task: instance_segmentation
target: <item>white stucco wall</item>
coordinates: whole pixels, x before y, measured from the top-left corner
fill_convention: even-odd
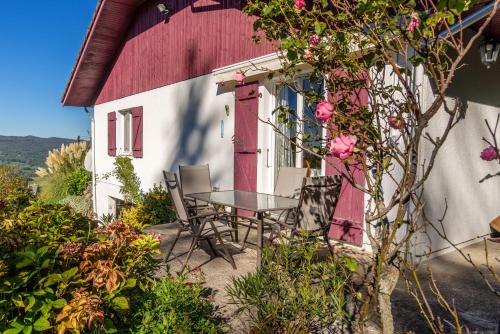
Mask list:
[[[434,222],[443,216],[446,199],[448,207],[444,221],[445,230],[450,240],[462,246],[479,241],[480,237],[490,233],[488,224],[495,216],[500,215],[500,178],[494,178],[480,184],[479,180],[489,173],[499,172],[498,164],[482,161],[479,156],[481,151],[488,145],[481,138],[489,136],[483,119],[487,119],[493,124],[500,110],[500,63],[495,64],[490,70],[481,64],[477,44],[465,59],[466,66],[459,71],[448,93],[450,100],[458,96],[467,107],[465,118],[452,131],[437,157],[435,166],[426,184],[424,192],[425,212]],[[427,232],[429,238],[421,236],[420,241],[424,244],[430,240],[431,252],[443,253],[451,250],[450,245],[437,235],[432,229],[428,227]],[[437,136],[445,125],[447,118],[445,113],[441,112],[429,128],[430,134]],[[423,87],[424,101],[429,104],[433,97],[433,91],[426,81]],[[423,159],[429,158],[432,144],[424,140],[421,152]],[[416,252],[421,252],[428,249],[421,243]]]
[[[142,189],[146,191],[155,184],[163,184],[162,170],[178,172],[178,166],[184,164],[209,164],[213,186],[223,189],[233,189],[233,146],[232,139],[234,128],[234,93],[230,90],[219,87],[211,74],[94,106],[95,168],[97,177],[112,171],[114,158],[107,155],[107,113],[143,105],[143,158],[133,160],[134,167],[141,180]],[[121,198],[118,180],[111,179],[105,180],[101,179],[96,181],[96,208],[98,216],[110,212],[109,197]],[[224,121],[224,135],[221,139],[221,121]],[[225,105],[229,106],[229,116],[226,115]]]

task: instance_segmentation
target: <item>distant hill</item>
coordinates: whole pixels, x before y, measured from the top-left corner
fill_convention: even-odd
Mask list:
[[[25,176],[31,179],[36,176],[35,175],[36,168],[44,166],[48,151],[56,148],[60,148],[61,145],[71,143],[76,141],[75,139],[59,138],[54,137],[48,138],[43,138],[32,136],[0,136],[0,164],[8,164],[17,165]]]

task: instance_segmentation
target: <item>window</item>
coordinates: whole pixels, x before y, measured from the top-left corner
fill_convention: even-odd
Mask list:
[[[283,106],[295,110],[294,114],[290,113],[286,115],[282,115],[276,114],[275,123],[278,128],[285,136],[276,132],[275,141],[275,176],[280,168],[284,166],[305,168],[310,167],[312,176],[321,175],[322,165],[322,159],[304,150],[302,150],[294,143],[302,143],[299,146],[312,149],[321,145],[322,128],[315,118],[315,112],[316,104],[309,105],[307,100],[293,89],[287,86],[283,86],[277,91],[276,100],[277,106]],[[305,90],[313,89],[320,93],[324,92],[324,87],[323,83],[316,83],[312,84],[308,79],[299,79],[298,85]],[[296,118],[303,119],[303,121],[296,123]],[[302,124],[303,128],[298,128],[298,124]]]
[[[132,110],[125,110],[120,112],[120,129],[121,137],[120,135],[121,143],[119,140],[119,150],[120,154],[124,155],[128,155],[132,154]]]

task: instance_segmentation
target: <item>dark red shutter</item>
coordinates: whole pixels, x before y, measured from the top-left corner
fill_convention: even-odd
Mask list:
[[[362,245],[363,239],[364,211],[364,193],[354,187],[344,179],[341,192],[334,215],[334,218],[330,230],[329,236],[333,239],[344,241],[358,245]],[[344,94],[348,94],[353,102],[353,112],[357,112],[357,109],[368,105],[368,91],[362,87],[350,93],[341,87],[335,92],[329,92],[329,99],[334,102]],[[365,178],[362,169],[355,165],[351,165],[350,168],[357,184],[364,184]],[[327,160],[340,170],[345,171],[345,167],[342,161],[330,155]],[[326,175],[335,175],[340,174],[334,167],[327,163],[326,166]],[[343,77],[348,77],[343,71],[334,71],[333,74]],[[362,74],[357,80],[364,78],[365,74]]]
[[[143,158],[143,107],[135,107],[132,112],[132,128],[133,134],[132,138],[133,146],[133,157],[138,158]]]
[[[111,156],[116,156],[116,112],[112,112],[108,113],[108,155]]]

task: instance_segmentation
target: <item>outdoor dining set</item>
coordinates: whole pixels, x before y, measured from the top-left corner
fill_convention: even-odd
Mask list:
[[[261,266],[264,241],[281,242],[301,232],[324,240],[331,222],[340,193],[342,181],[340,176],[307,177],[307,169],[303,168],[282,167],[278,173],[273,194],[236,190],[216,191],[212,187],[209,165],[198,165],[194,166],[179,166],[179,179],[176,173],[163,171],[165,182],[174,206],[179,227],[174,240],[169,247],[164,260],[169,262],[175,246],[182,234],[189,234],[191,244],[184,263],[186,267],[194,251],[202,242],[206,242],[214,254],[221,254],[236,270],[236,264],[223,237],[229,236],[234,243],[241,244],[241,251],[250,243],[248,239],[251,229],[256,230],[257,267]],[[246,233],[240,243],[238,226],[246,227]],[[217,244],[222,248],[222,253],[216,248]]]

